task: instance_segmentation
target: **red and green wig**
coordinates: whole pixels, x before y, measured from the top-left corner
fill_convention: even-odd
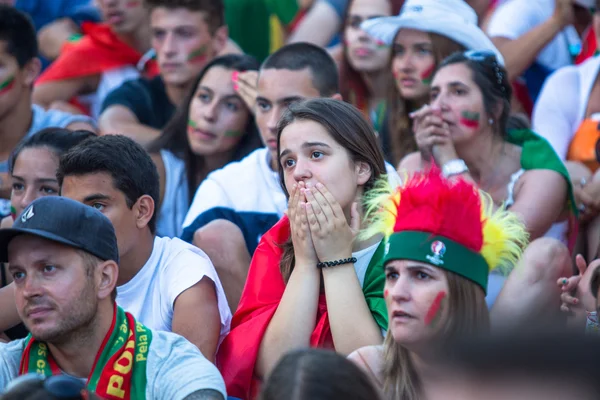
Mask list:
[[[501,208],[494,212],[491,197],[478,189],[471,183],[463,179],[446,180],[438,169],[434,168],[426,172],[417,173],[407,179],[403,185],[394,189],[384,180],[380,180],[374,189],[366,195],[366,216],[370,227],[361,233],[362,237],[371,237],[376,234],[383,233],[387,242],[383,263],[398,259],[411,260],[430,264],[454,273],[474,282],[486,292],[489,271],[499,267],[511,267],[516,263],[528,241],[528,235],[523,224],[517,215]]]

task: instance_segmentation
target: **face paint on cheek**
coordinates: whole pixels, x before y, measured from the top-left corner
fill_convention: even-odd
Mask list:
[[[15,78],[16,77],[12,76],[0,83],[0,95],[4,94],[11,90],[14,86],[15,82]]]
[[[227,138],[236,138],[240,137],[244,135],[244,132],[240,131],[230,130],[228,131],[226,131],[224,135]]]
[[[425,317],[424,321],[426,325],[434,327],[437,323],[441,317],[444,301],[446,297],[446,292],[440,291],[436,296],[429,309]]]
[[[133,1],[128,1],[126,4],[126,8],[136,8],[140,6],[141,2],[136,0],[131,0]]]
[[[480,114],[477,112],[463,111],[461,114],[460,123],[466,127],[473,129],[479,128],[479,124]]]
[[[383,295],[384,298],[387,298],[389,294],[389,293],[388,289],[385,289]]]
[[[377,49],[381,50],[383,49],[387,49],[389,47],[384,41],[377,39],[375,42]]]
[[[422,84],[427,85],[429,85],[431,82],[434,70],[435,70],[435,64],[432,64],[432,65],[422,72],[421,76],[420,76]]]
[[[17,215],[17,213],[15,207],[11,205],[10,210],[10,214],[13,221],[16,219]]]
[[[206,53],[208,49],[207,45],[204,45],[197,49],[192,51],[188,56],[187,61],[193,63],[197,63],[204,62],[206,59]]]

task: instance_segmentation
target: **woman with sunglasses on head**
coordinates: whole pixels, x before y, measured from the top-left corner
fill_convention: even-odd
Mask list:
[[[477,25],[477,16],[474,10],[465,2],[461,0],[407,0],[398,16],[369,19],[361,24],[361,28],[371,37],[390,47],[392,51],[391,59],[388,67],[392,74],[395,84],[389,84],[387,90],[386,110],[379,131],[386,158],[396,166],[405,155],[417,150],[409,113],[418,109],[427,103],[432,73],[442,60],[454,52],[469,49],[486,49],[497,52],[491,41]]]
[[[447,177],[461,176],[472,181],[491,196],[495,207],[507,208],[520,215],[532,240],[548,234],[554,224],[576,215],[568,174],[563,164],[547,142],[529,130],[507,130],[512,90],[504,68],[499,65],[493,53],[469,51],[454,54],[443,61],[433,77],[429,104],[412,114],[418,151],[405,157],[400,167],[411,172],[436,164]],[[524,272],[510,276],[492,312],[494,318],[509,319],[517,323],[532,313],[540,315],[555,306],[556,278],[572,274],[566,246],[560,242],[550,240],[546,250],[540,253],[538,261],[528,265]],[[492,285],[497,291],[502,285],[502,279]]]
[[[436,167],[428,171],[415,174],[401,187],[391,188],[383,182],[367,201],[370,226],[362,235],[369,237],[376,231],[385,234],[385,251],[380,273],[385,273],[384,297],[386,302],[389,322],[387,335],[383,346],[371,346],[360,349],[349,356],[370,375],[388,400],[412,400],[447,397],[435,397],[438,371],[434,359],[437,350],[457,338],[490,331],[489,315],[485,300],[489,271],[508,263],[516,263],[527,240],[527,234],[520,219],[512,213],[502,209],[494,209],[491,198],[487,194],[479,192],[469,180],[462,178],[451,181],[444,178]]]
[[[245,55],[226,55],[214,59],[201,71],[190,91],[162,133],[148,148],[157,167],[161,183],[160,197],[161,201],[157,222],[157,236],[178,237],[181,233],[183,221],[197,187],[210,172],[223,167],[230,162],[239,160],[262,145],[255,122],[254,115],[234,89],[236,76],[241,72],[258,70],[259,64],[253,57]]]

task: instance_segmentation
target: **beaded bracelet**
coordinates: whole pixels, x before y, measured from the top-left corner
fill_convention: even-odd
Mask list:
[[[328,261],[322,262],[317,263],[317,267],[320,268],[328,267],[346,264],[355,263],[358,261],[355,257],[350,257],[350,258],[332,261]]]

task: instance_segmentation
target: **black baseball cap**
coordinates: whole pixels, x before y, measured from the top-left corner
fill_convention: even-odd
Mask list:
[[[15,220],[12,228],[0,229],[0,262],[8,262],[7,248],[10,242],[14,237],[24,234],[32,235],[53,241],[82,250],[95,256],[102,260],[112,260],[118,263],[119,259],[117,241],[113,226],[109,219],[97,210],[91,207],[65,197],[53,196],[49,196],[35,199]]]

